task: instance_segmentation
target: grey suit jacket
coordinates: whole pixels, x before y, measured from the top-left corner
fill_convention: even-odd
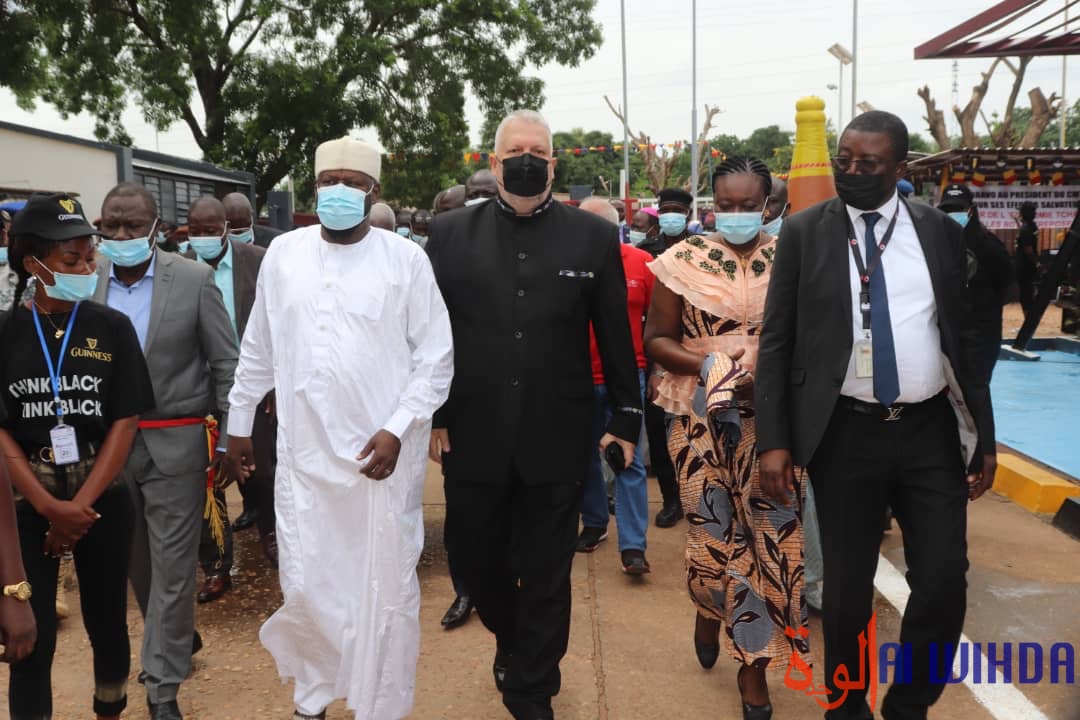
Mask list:
[[[229,317],[211,269],[172,253],[157,250],[150,317],[144,350],[157,402],[155,410],[143,416],[144,420],[202,417],[213,412],[219,413],[221,428],[225,426],[229,395],[238,358],[237,346]],[[204,427],[192,426],[139,431],[157,467],[165,475],[179,475],[198,471],[206,467],[208,459]],[[111,264],[103,259],[98,265],[99,281],[94,299],[107,304],[110,285]]]

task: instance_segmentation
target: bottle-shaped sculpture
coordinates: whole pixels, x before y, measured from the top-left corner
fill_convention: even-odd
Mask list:
[[[800,98],[796,103],[796,134],[791,168],[788,183],[790,211],[794,213],[836,196],[826,137],[825,100],[815,96]]]

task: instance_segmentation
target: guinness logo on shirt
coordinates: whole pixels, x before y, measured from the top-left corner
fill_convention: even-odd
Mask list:
[[[86,358],[108,363],[112,361],[112,353],[98,350],[98,342],[97,338],[88,338],[86,340],[86,348],[75,347],[71,349],[70,354],[72,358]]]

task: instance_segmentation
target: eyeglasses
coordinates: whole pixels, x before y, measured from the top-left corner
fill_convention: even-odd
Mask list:
[[[831,161],[834,171],[841,173],[847,173],[856,172],[860,170],[865,174],[876,174],[888,164],[884,161],[879,159],[867,158],[854,159],[850,157],[838,156],[832,158]]]

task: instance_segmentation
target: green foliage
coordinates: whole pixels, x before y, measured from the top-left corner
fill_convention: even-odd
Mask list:
[[[619,196],[619,174],[623,167],[623,153],[614,149],[616,141],[611,134],[594,131],[586,132],[579,127],[567,132],[555,132],[553,138],[554,148],[593,148],[606,147],[606,151],[587,151],[580,154],[558,154],[553,188],[555,192],[569,192],[572,185],[586,185],[592,187],[594,194]],[[630,172],[631,178],[644,173],[644,163],[638,154],[630,153]],[[618,144],[623,144],[620,137]]]
[[[543,81],[525,74],[526,61],[537,67],[550,62],[573,66],[591,56],[602,40],[600,28],[589,16],[596,0],[310,0],[300,4],[274,0],[20,0],[20,12],[3,20],[38,33],[37,42],[0,51],[24,81],[12,80],[13,69],[4,66],[0,81],[12,87],[23,101],[43,98],[67,115],[87,111],[96,118],[96,136],[127,143],[120,112],[135,103],[149,122],[160,129],[184,121],[208,161],[256,173],[260,198],[285,175],[310,164],[319,142],[370,127],[389,152],[409,152],[388,178],[405,199],[428,194],[441,180],[434,172],[450,173],[468,142],[463,105],[467,85],[479,99],[489,127],[513,107],[541,105]]]

